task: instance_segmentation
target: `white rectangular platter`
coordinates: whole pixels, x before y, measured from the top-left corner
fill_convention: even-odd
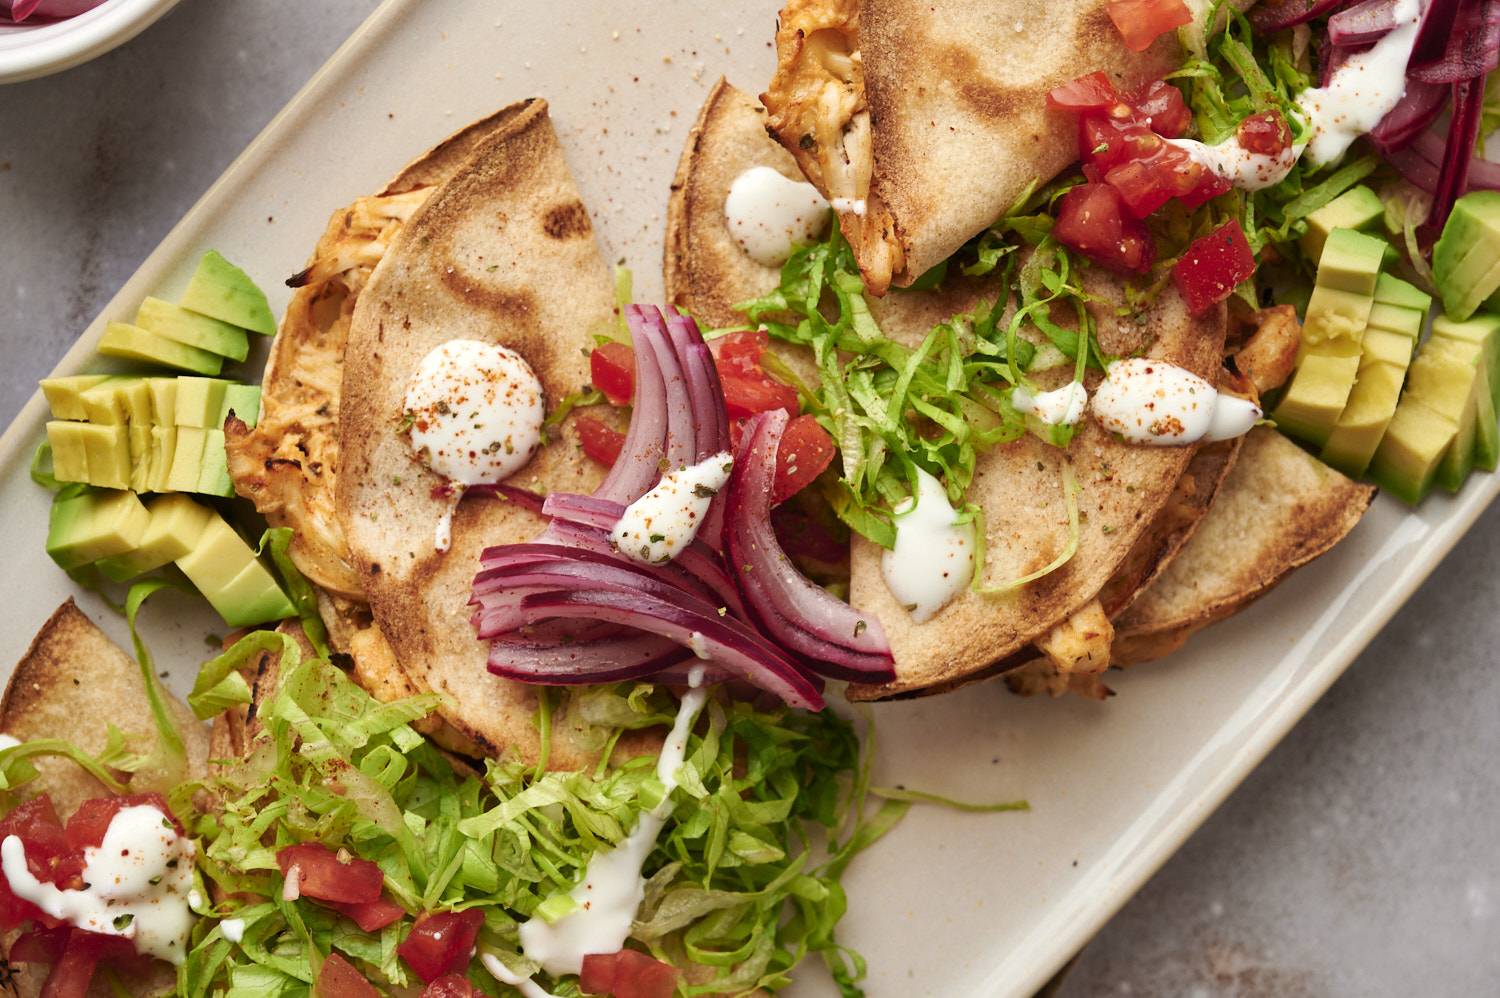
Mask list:
[[[993,683],[937,699],[878,706],[879,780],[971,799],[1030,799],[1031,813],[971,817],[922,807],[853,867],[843,940],[868,956],[872,996],[1030,995],[1082,946],[1253,768],[1384,625],[1500,490],[1500,479],[1479,474],[1459,497],[1433,497],[1415,514],[1382,496],[1349,540],[1236,619],[1209,630],[1168,661],[1111,677],[1119,695],[1108,703],[1018,700]],[[638,299],[659,297],[661,236],[670,177],[701,98],[719,74],[754,92],[770,77],[775,1],[505,4],[480,0],[389,0],[254,142],[157,249],[63,360],[59,374],[98,368],[92,347],[106,319],[126,319],[143,295],[179,291],[200,251],[215,246],[246,267],[284,305],[279,278],[300,269],[331,211],[382,184],[402,164],[451,131],[515,99],[546,97],[607,257],[634,267]],[[26,468],[47,414],[36,396],[0,441],[0,529],[11,564],[0,663],[18,660],[35,629],[72,588],[42,552],[49,495],[29,481]],[[166,593],[144,614],[149,636],[172,686],[187,686],[217,622],[188,598]],[[802,996],[833,994],[820,969],[810,965],[791,993]],[[81,593],[81,603],[121,639],[124,626],[96,598]]]

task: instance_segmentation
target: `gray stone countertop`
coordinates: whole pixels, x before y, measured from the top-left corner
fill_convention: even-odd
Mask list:
[[[1435,575],[1289,737],[1086,950],[1061,989],[1061,995],[1479,995],[1500,993],[1500,675],[1495,650],[1500,641],[1500,513],[1487,514]],[[0,421],[9,421],[79,332],[227,164],[375,6],[374,0],[190,0],[138,39],[89,65],[42,80],[0,88],[0,331],[6,350],[0,369]]]

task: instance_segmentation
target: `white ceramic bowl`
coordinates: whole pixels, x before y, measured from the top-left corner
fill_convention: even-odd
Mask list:
[[[61,21],[0,25],[0,84],[32,79],[73,67],[105,53],[134,37],[173,7],[179,0],[107,0],[103,4],[78,16]]]

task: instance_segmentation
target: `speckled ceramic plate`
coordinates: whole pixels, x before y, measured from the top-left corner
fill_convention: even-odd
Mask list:
[[[1413,513],[1382,497],[1348,540],[1237,618],[1204,632],[1175,657],[1111,679],[1120,694],[1108,703],[1018,700],[993,683],[942,698],[878,706],[880,780],[975,799],[1029,798],[1032,813],[974,817],[921,808],[852,868],[845,940],[869,957],[872,996],[1030,995],[1096,932],[1246,775],[1373,637],[1496,495],[1500,479],[1477,474],[1460,497],[1435,496]],[[668,187],[685,133],[706,90],[720,72],[752,91],[770,78],[775,1],[506,4],[468,0],[391,0],[357,33],[180,223],[64,359],[59,374],[98,368],[92,347],[106,319],[127,317],[147,293],[179,291],[203,248],[222,248],[285,302],[277,277],[298,270],[332,210],[377,187],[405,161],[460,125],[517,98],[540,94],[548,100],[608,258],[629,262],[644,300],[660,294],[660,244]],[[39,624],[71,588],[42,551],[48,496],[27,480],[26,466],[47,415],[38,395],[0,441],[0,535],[9,539],[9,622],[0,640],[0,661],[16,661]],[[187,682],[216,623],[192,600],[165,595],[145,613],[153,644],[174,682]],[[811,964],[792,992],[803,997],[834,993]],[[87,596],[81,602],[121,638],[124,629],[101,605]]]

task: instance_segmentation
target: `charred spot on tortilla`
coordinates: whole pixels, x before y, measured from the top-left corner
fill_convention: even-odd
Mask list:
[[[587,210],[581,201],[572,201],[552,207],[546,214],[543,225],[544,231],[551,238],[560,240],[583,237],[592,234],[591,221]]]

